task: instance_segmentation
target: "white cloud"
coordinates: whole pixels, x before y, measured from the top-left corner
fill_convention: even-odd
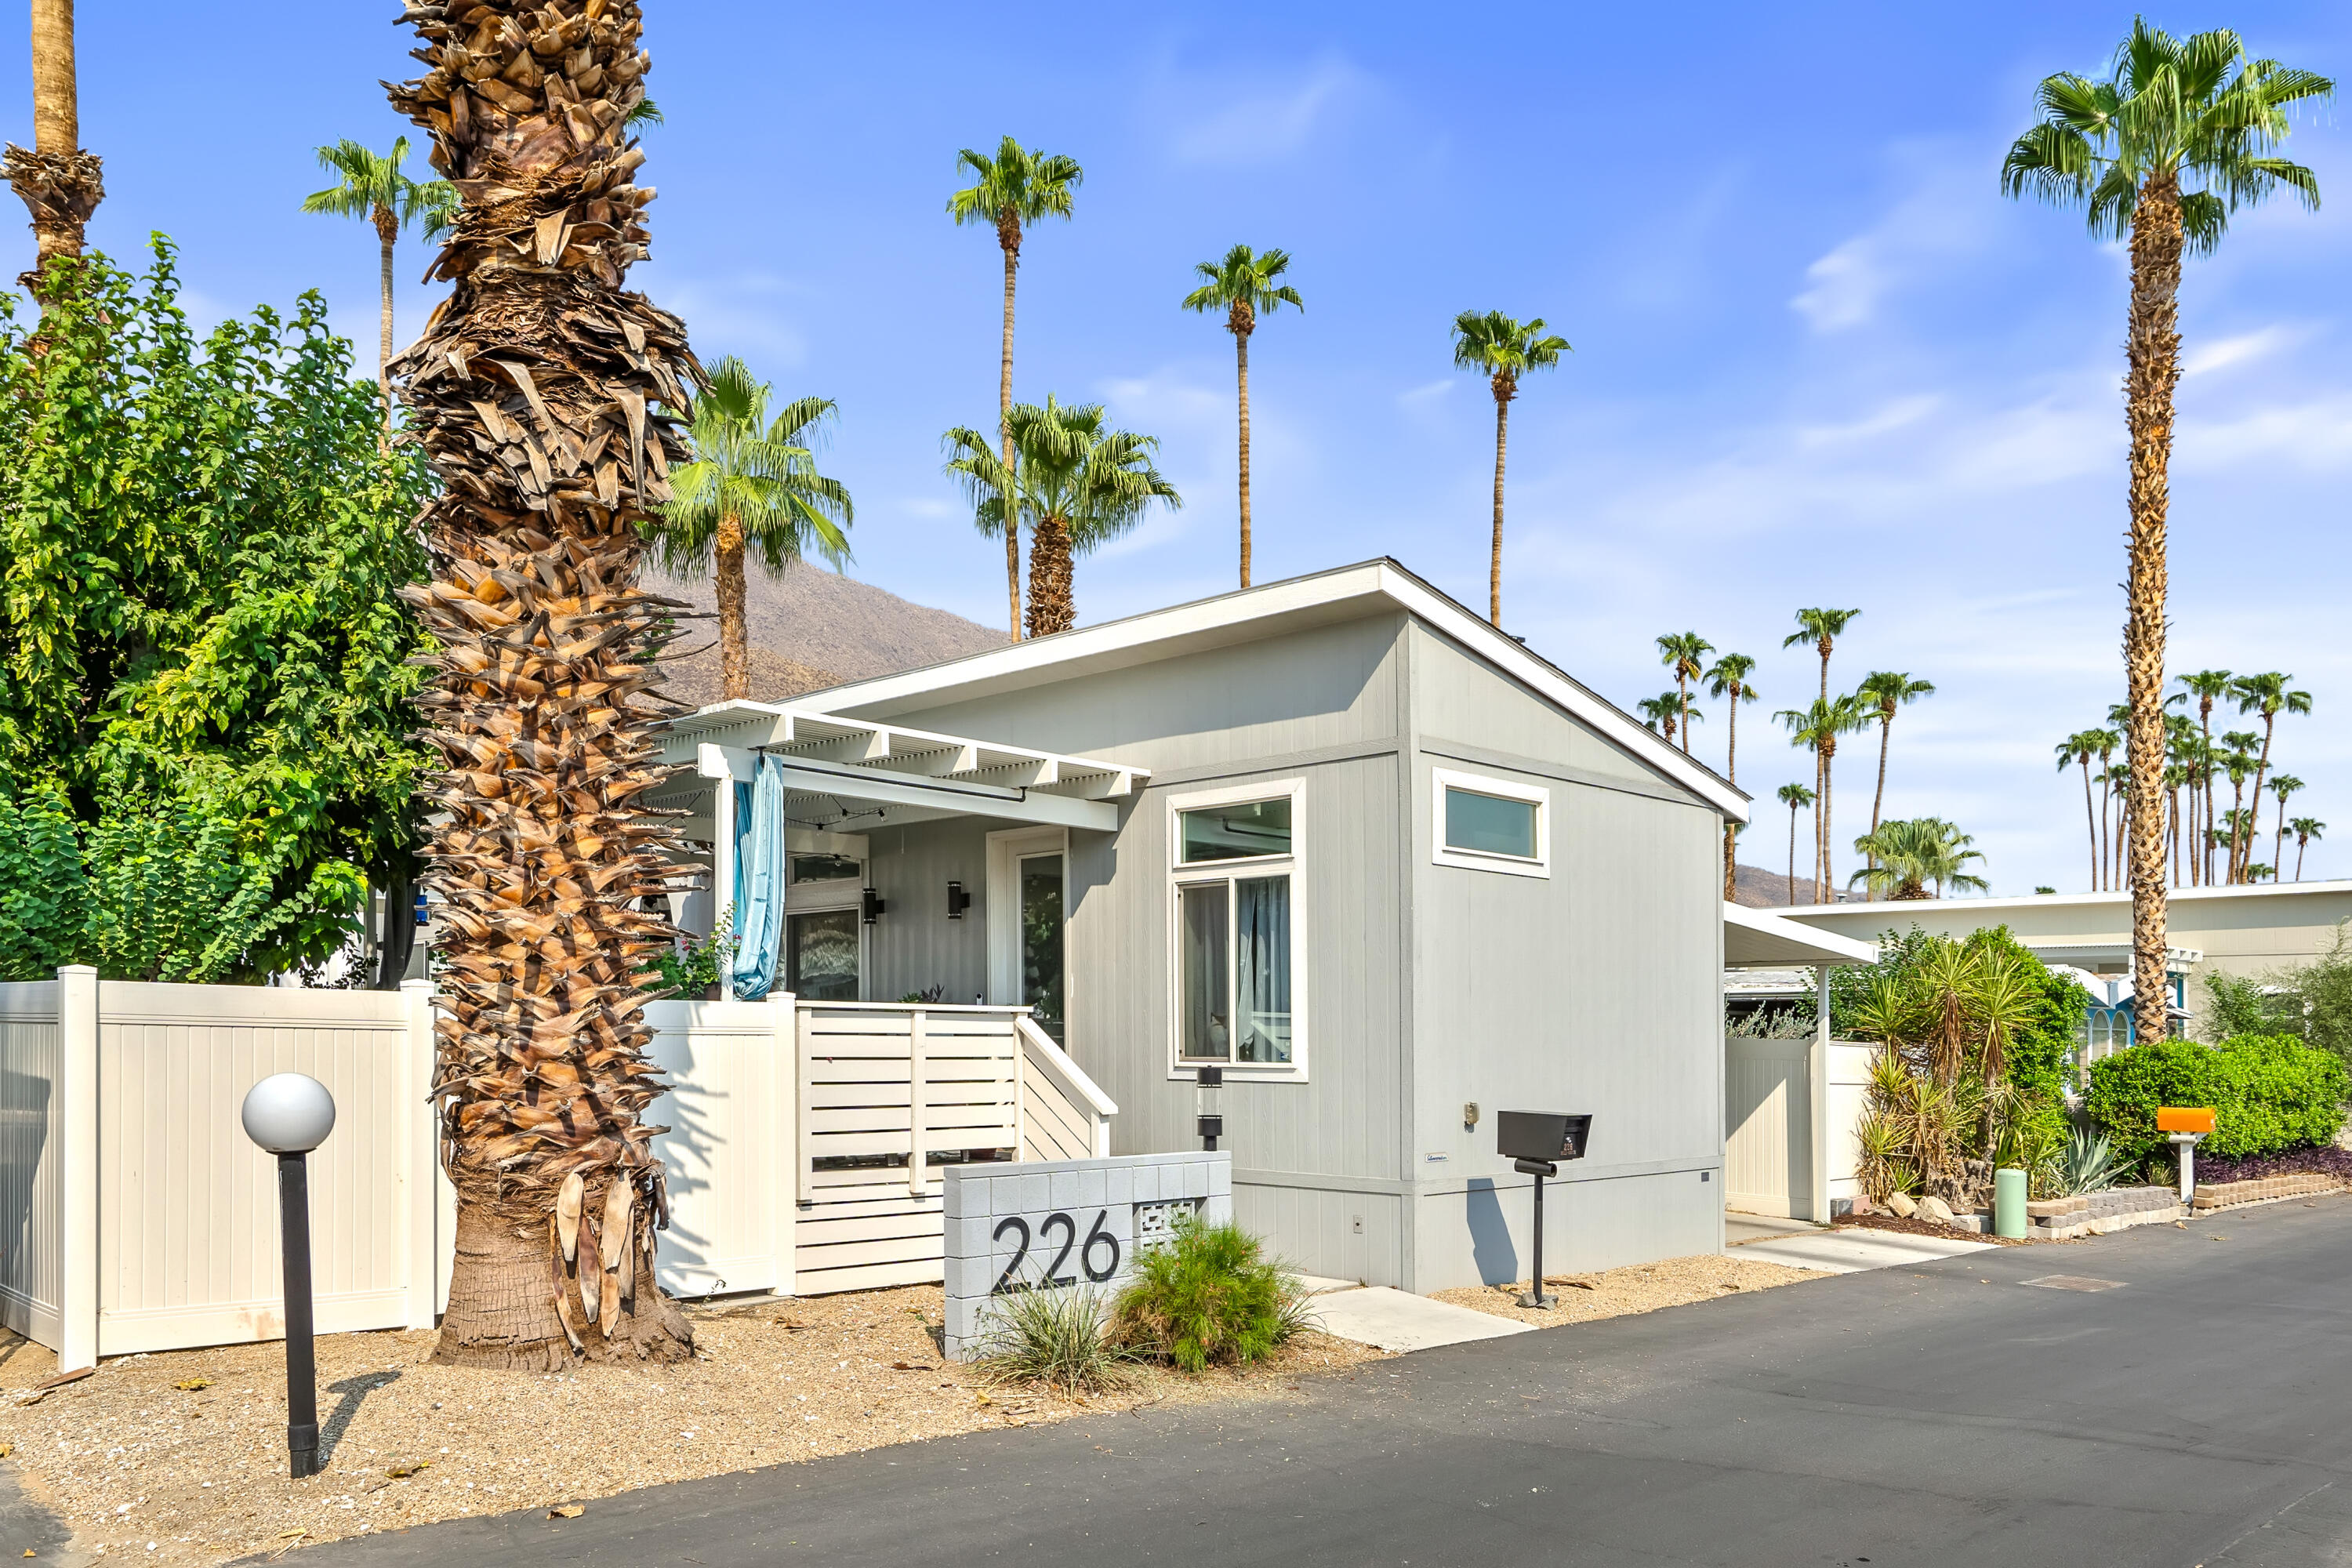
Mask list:
[[[797,279],[769,273],[751,273],[724,278],[679,278],[664,279],[659,296],[667,308],[684,319],[698,353],[709,363],[728,353],[747,361],[755,375],[766,379],[802,367],[809,360],[809,344],[800,319],[813,302],[810,289]],[[780,394],[797,396],[800,393],[779,387]]]
[[[1338,57],[1325,57],[1287,79],[1211,82],[1197,79],[1167,82],[1161,96],[1171,101],[1178,123],[1171,139],[1171,153],[1178,163],[1190,164],[1262,165],[1293,157],[1371,84],[1370,77]]]
[[[2301,404],[2256,408],[2227,420],[2185,419],[2176,438],[2175,464],[2184,470],[2200,471],[2237,467],[2255,460],[2282,461],[2309,470],[2336,469],[2352,460],[2352,395],[2336,395]]]
[[[1892,292],[1956,259],[1978,253],[1984,247],[1981,225],[1970,220],[1980,191],[1981,170],[1972,158],[1916,149],[1896,149],[1897,160],[1918,167],[1912,190],[1876,224],[1829,249],[1806,268],[1808,286],[1789,301],[1817,333],[1834,333],[1869,323]]]
[[[2310,339],[2314,334],[2310,328],[2273,325],[2252,331],[2209,341],[2183,356],[2181,373],[2184,378],[2199,376],[2231,366],[2263,360]]]
[[[1459,377],[1433,381],[1400,392],[1395,398],[1401,406],[1412,411],[1424,410],[1443,399],[1461,383]]]

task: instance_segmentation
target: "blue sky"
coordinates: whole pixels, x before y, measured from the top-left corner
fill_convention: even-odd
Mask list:
[[[1290,249],[1307,310],[1266,322],[1252,346],[1258,580],[1384,553],[1483,606],[1493,429],[1484,385],[1448,366],[1447,323],[1465,307],[1545,316],[1577,351],[1514,405],[1506,595],[1509,629],[1622,704],[1666,688],[1651,639],[1684,628],[1760,658],[1764,700],[1742,715],[1739,781],[1758,796],[1811,772],[1768,720],[1813,689],[1811,655],[1778,647],[1797,605],[1862,606],[1832,675],[1902,668],[1940,688],[1897,721],[1888,813],[1946,815],[1977,836],[1996,892],[2085,885],[2080,782],[2053,771],[2052,746],[2121,697],[2124,258],[2064,213],[2003,200],[1995,172],[2043,73],[2101,68],[2132,14],[2113,6],[1118,7],[1057,30],[963,7],[814,7],[652,0],[654,256],[633,280],[686,318],[705,357],[735,352],[784,393],[832,395],[844,414],[827,458],[857,498],[856,575],[994,625],[1003,612],[1002,552],[976,536],[940,468],[939,433],[992,417],[1001,273],[992,238],[944,218],[956,151],[1013,133],[1085,165],[1076,220],[1034,232],[1022,268],[1016,395],[1106,400],[1121,425],[1155,435],[1186,503],[1078,566],[1080,617],[1104,619],[1230,587],[1235,558],[1231,339],[1178,306],[1192,265],[1238,241]],[[2352,272],[2352,158],[2339,108],[2304,121],[2291,142],[2332,204],[2243,215],[2216,258],[2190,265],[2172,526],[2173,668],[2287,669],[2318,709],[2283,728],[2279,757],[2310,785],[2294,808],[2339,824],[2305,874],[2352,865],[2352,660],[2340,630],[2352,573],[2341,549],[2352,448],[2344,281]],[[321,288],[372,367],[375,262],[364,226],[298,215],[320,142],[400,133],[376,81],[410,73],[393,5],[258,3],[226,27],[185,6],[128,2],[82,12],[83,141],[108,163],[95,241],[126,257],[155,228],[177,238],[194,310],[214,315]],[[2231,22],[2258,54],[2352,78],[2352,10],[2318,4],[2157,13],[2176,31]],[[1866,825],[1870,745],[1840,767],[1840,840]],[[1767,801],[1742,858],[1783,864],[1787,814]],[[21,28],[0,39],[0,81],[26,82]],[[30,141],[28,93],[6,94],[5,134]],[[421,322],[431,291],[403,288],[402,337]],[[1696,745],[1720,766],[1725,723],[1717,704]]]

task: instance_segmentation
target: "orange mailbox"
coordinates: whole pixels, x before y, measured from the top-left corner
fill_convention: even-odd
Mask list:
[[[2157,1110],[2157,1130],[2163,1132],[2211,1133],[2216,1130],[2216,1112],[2210,1108],[2160,1107]]]

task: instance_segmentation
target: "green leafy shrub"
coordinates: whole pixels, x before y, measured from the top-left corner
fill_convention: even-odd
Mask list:
[[[2246,1034],[2292,1036],[2331,1053],[2352,1067],[2352,920],[2337,923],[2329,949],[2307,962],[2271,971],[2256,979],[2209,972],[2205,978],[2208,1003],[2198,1016],[2199,1037],[2214,1042]]]
[[[1100,1293],[1082,1287],[1019,1292],[993,1298],[975,1363],[985,1374],[999,1381],[1041,1383],[1066,1394],[1118,1388],[1127,1382],[1127,1369],[1137,1358],[1137,1352],[1107,1336],[1107,1306]]]
[[[1114,1305],[1110,1340],[1134,1353],[1169,1361],[1187,1373],[1197,1373],[1213,1363],[1243,1363],[1264,1359],[1307,1325],[1312,1315],[1295,1271],[1263,1256],[1261,1243],[1233,1223],[1209,1225],[1183,1219],[1171,1243],[1139,1253],[1133,1277]]]
[[[2095,1063],[2086,1107],[2093,1120],[2110,1135],[2119,1153],[2135,1163],[2148,1162],[2167,1147],[2167,1136],[2155,1129],[2158,1106],[2211,1107],[2217,1113],[2217,1131],[2204,1140],[2200,1151],[2227,1157],[2254,1155],[2330,1142],[2343,1125],[2345,1102],[2352,1096],[2352,1077],[2335,1055],[2288,1037],[2248,1035],[2211,1047],[2179,1040],[2143,1041]]]
[[[641,966],[639,973],[658,977],[658,986],[688,1000],[699,999],[719,984],[720,965],[731,956],[734,947],[733,910],[731,904],[718,916],[710,934],[699,937],[689,934],[682,939],[680,951],[658,952]]]

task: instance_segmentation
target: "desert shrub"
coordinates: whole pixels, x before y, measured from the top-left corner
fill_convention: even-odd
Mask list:
[[[2215,1047],[2179,1039],[2141,1042],[2094,1064],[2088,1113],[2112,1138],[2119,1153],[2137,1163],[2149,1161],[2167,1148],[2166,1136],[2155,1129],[2158,1106],[2211,1107],[2217,1113],[2217,1131],[2204,1140],[2200,1152],[2226,1157],[2266,1154],[2332,1142],[2343,1123],[2345,1100],[2352,1096],[2352,1077],[2336,1056],[2285,1036],[2237,1036]]]
[[[2057,1154],[2053,1185],[2056,1194],[2070,1197],[2110,1189],[2131,1172],[2131,1161],[2117,1151],[2105,1134],[2081,1128],[2072,1130]]]
[[[1294,1271],[1263,1255],[1261,1243],[1232,1222],[1212,1225],[1183,1219],[1171,1243],[1139,1253],[1132,1279],[1114,1306],[1110,1333],[1112,1342],[1136,1354],[1164,1360],[1191,1373],[1220,1363],[1244,1363],[1265,1358],[1309,1322],[1307,1300]]]
[[[1116,1388],[1126,1383],[1126,1369],[1136,1358],[1136,1352],[1107,1337],[1107,1306],[1100,1293],[1083,1287],[1020,1292],[993,1298],[975,1363],[985,1374],[1003,1381],[1040,1383],[1066,1394]]]

